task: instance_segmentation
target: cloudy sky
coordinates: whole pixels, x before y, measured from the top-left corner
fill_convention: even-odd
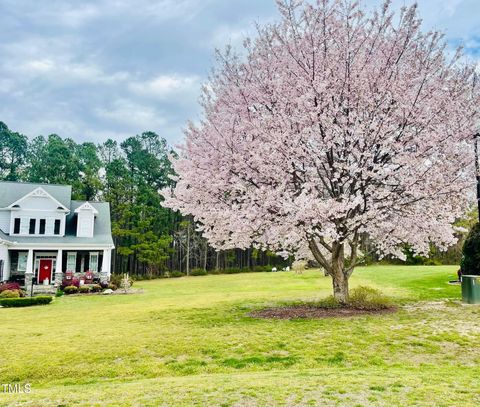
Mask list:
[[[182,140],[182,130],[187,120],[199,120],[198,99],[202,82],[206,79],[213,64],[214,49],[228,43],[239,44],[245,36],[254,34],[254,23],[269,21],[278,17],[274,0],[99,0],[95,1],[57,0],[0,0],[0,118],[13,130],[21,132],[31,137],[54,133],[80,141],[102,142],[108,138],[121,139],[148,130],[156,131],[174,145]],[[480,58],[480,0],[418,0],[421,14],[427,28],[436,28],[445,31],[452,47],[460,43],[465,44],[467,53],[474,58]],[[394,0],[396,7],[411,1]],[[377,4],[379,0],[364,0],[367,5]]]

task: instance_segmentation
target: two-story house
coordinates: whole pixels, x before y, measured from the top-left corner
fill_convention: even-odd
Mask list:
[[[71,186],[62,185],[9,182],[0,182],[0,281],[17,281],[26,286],[26,288],[37,285],[59,285],[68,271],[76,277],[81,277],[88,271],[92,272],[94,277],[101,281],[108,281],[111,273],[111,253],[114,246],[111,233],[110,208],[108,202],[97,202],[77,201],[71,199]]]

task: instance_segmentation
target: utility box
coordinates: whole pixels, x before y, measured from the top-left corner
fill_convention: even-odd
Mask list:
[[[462,275],[462,282],[461,286],[462,290],[462,301],[469,304],[480,304],[480,275]]]

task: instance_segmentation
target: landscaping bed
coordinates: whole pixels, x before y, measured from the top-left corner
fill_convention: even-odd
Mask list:
[[[271,319],[309,319],[331,318],[338,317],[349,317],[365,315],[385,314],[394,312],[398,309],[392,306],[387,308],[372,310],[374,309],[362,309],[346,307],[342,308],[324,308],[312,305],[296,305],[292,306],[278,307],[267,308],[249,313],[249,316],[256,318]]]
[[[249,316],[256,318],[271,319],[297,319],[304,318],[308,319],[340,317],[347,317],[363,315],[382,314],[395,312],[397,308],[378,290],[370,287],[360,286],[350,291],[348,304],[341,304],[332,296],[325,298],[315,302],[304,303],[284,304],[280,306],[273,307],[269,307],[251,312]]]

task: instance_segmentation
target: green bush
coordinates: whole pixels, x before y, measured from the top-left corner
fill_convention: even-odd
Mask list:
[[[272,270],[272,266],[268,265],[264,265],[266,266],[254,266],[253,271],[256,272],[270,272]],[[278,267],[277,268],[278,270]]]
[[[71,285],[73,286],[68,286],[63,289],[64,293],[68,295],[77,293],[79,289],[75,286]]]
[[[173,271],[169,273],[169,277],[177,278],[179,277],[183,277],[185,274],[179,271]]]
[[[464,243],[462,250],[462,258],[460,264],[462,274],[471,275],[480,275],[480,224],[476,223],[472,228],[469,233]]]
[[[5,290],[0,293],[0,298],[19,298],[20,296],[19,290]]]
[[[344,307],[362,310],[380,310],[390,308],[392,305],[391,301],[378,290],[370,287],[360,286],[349,291],[349,299],[346,305],[342,305],[332,296],[327,297],[316,301],[314,305],[320,308],[331,309]]]
[[[349,298],[348,305],[356,309],[373,310],[385,309],[390,307],[391,303],[389,299],[382,294],[379,290],[369,287],[364,286],[360,286],[351,290]]]
[[[237,274],[242,273],[250,270],[247,269],[235,268],[228,268],[222,271],[223,274]]]
[[[45,305],[50,303],[54,299],[50,296],[40,296],[36,297],[16,298],[4,298],[0,299],[0,306],[7,307],[22,307],[38,305]]]
[[[101,292],[102,290],[102,289],[101,285],[97,284],[95,284],[90,286],[90,291],[93,292]]]
[[[56,292],[55,297],[60,297],[64,295],[64,293],[59,287]]]
[[[89,293],[90,291],[90,287],[87,285],[82,285],[84,286],[80,286],[78,290],[79,293]]]
[[[204,276],[208,274],[204,269],[196,268],[191,270],[190,273],[191,276]]]

